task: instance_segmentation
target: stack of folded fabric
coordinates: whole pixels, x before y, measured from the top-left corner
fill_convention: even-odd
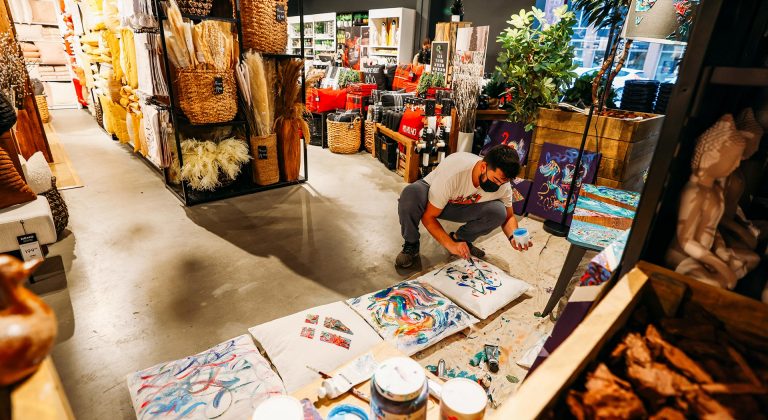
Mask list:
[[[40,65],[38,68],[38,73],[40,78],[44,81],[59,81],[63,82],[72,80],[72,76],[65,65],[47,66],[49,65]]]
[[[659,86],[659,82],[654,80],[630,80],[625,83],[621,101],[621,109],[631,111],[652,113],[653,111]]]
[[[40,59],[41,55],[38,47],[34,43],[26,42],[21,42],[20,44],[24,58],[27,63],[38,63],[42,60]]]

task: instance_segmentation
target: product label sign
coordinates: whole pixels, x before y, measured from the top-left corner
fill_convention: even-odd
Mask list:
[[[431,59],[430,64],[432,73],[439,73],[444,75],[447,74],[448,52],[448,42],[438,41],[440,42],[432,42],[431,51]]]
[[[279,22],[284,22],[286,19],[286,14],[285,5],[281,4],[277,4],[276,7],[276,21]]]
[[[224,93],[224,89],[223,78],[221,77],[216,77],[214,78],[214,82],[213,93],[216,95],[222,94]]]
[[[256,157],[260,160],[264,160],[268,159],[268,150],[267,146],[258,146],[257,149],[258,157]]]
[[[16,237],[17,239],[22,257],[25,262],[37,259],[43,259],[43,253],[40,245],[37,238],[36,234],[31,233]]]

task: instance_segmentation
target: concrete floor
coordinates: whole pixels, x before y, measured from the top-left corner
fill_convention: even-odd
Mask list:
[[[164,186],[161,178],[125,146],[112,142],[86,111],[53,111],[52,123],[85,187],[63,192],[70,211],[69,235],[52,247],[52,253],[64,257],[69,287],[46,296],[60,320],[60,337],[53,356],[74,411],[79,419],[134,418],[125,381],[127,373],[191,354],[245,332],[247,328],[309,307],[360,295],[390,285],[418,271],[397,272],[392,263],[401,246],[396,207],[403,180],[366,155],[341,156],[310,146],[310,182],[302,186],[280,189],[185,209]],[[447,253],[430,238],[422,241],[423,267],[429,267],[448,259]]]

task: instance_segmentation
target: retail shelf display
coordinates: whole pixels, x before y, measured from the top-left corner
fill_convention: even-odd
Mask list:
[[[414,52],[414,31],[416,15],[414,10],[405,8],[370,9],[368,18],[369,26],[369,43],[368,56],[382,62],[391,62],[395,57],[397,63],[411,62]]]

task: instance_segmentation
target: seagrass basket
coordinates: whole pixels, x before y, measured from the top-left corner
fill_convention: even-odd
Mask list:
[[[262,137],[252,135],[250,138],[250,147],[252,156],[253,176],[253,181],[258,185],[264,186],[276,183],[280,180],[280,176],[277,145],[277,134],[270,134]]]
[[[43,123],[46,123],[50,122],[50,114],[47,102],[45,95],[36,95],[35,98],[40,116]]]
[[[281,53],[285,51],[288,39],[287,30],[287,20],[288,0],[244,0],[240,3],[241,13],[241,20],[244,48],[266,53]]]
[[[329,150],[334,153],[347,154],[357,153],[359,151],[361,142],[361,121],[359,117],[352,122],[337,122],[327,119],[327,137]]]
[[[207,124],[231,121],[237,113],[237,94],[234,74],[234,70],[222,70],[179,69],[178,73],[177,84],[179,106],[192,124]]]
[[[364,130],[364,134],[365,138],[364,145],[366,151],[370,153],[374,149],[375,126],[376,123],[373,121],[365,121]]]

